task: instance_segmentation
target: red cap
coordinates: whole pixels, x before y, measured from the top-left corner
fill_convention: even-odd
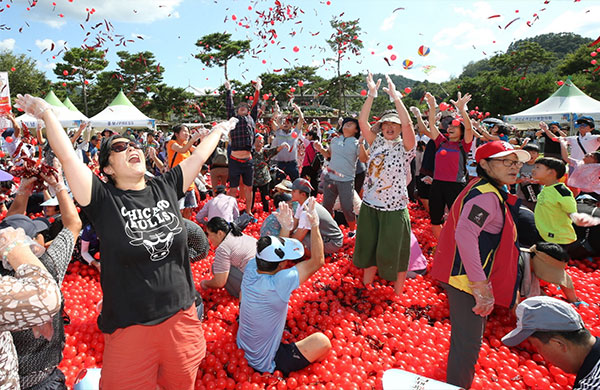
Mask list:
[[[489,142],[477,148],[475,152],[475,159],[478,164],[482,159],[503,157],[508,155],[513,154],[517,155],[519,161],[524,162],[529,161],[531,157],[528,152],[520,149],[514,149],[510,143],[503,141],[492,141],[494,142]]]

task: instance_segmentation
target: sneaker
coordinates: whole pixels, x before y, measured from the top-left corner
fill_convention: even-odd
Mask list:
[[[354,238],[356,236],[356,232],[355,230],[353,231],[349,231],[347,235],[348,238]]]

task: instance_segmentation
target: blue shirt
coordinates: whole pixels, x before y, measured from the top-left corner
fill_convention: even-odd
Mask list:
[[[353,136],[351,137],[345,137],[342,134],[331,141],[330,148],[331,156],[328,175],[331,180],[340,181],[340,182],[353,181],[355,177],[356,169],[359,153],[359,144],[358,139]]]
[[[273,372],[276,366],[274,361],[275,355],[280,345],[287,317],[288,303],[292,291],[299,287],[299,275],[296,267],[282,270],[273,275],[257,273],[256,259],[251,259],[246,266],[241,286],[241,296],[239,326],[237,338],[237,346],[245,351],[245,357],[251,367],[261,372]]]

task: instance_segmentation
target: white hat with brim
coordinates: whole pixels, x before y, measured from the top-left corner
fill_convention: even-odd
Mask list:
[[[302,243],[296,239],[273,236],[268,236],[271,240],[271,244],[256,254],[256,257],[261,260],[268,262],[279,262],[287,260],[300,260],[304,255],[304,247]]]
[[[401,124],[401,121],[398,114],[396,113],[385,113],[376,124],[371,127],[371,131],[374,133],[378,133],[381,132],[381,127],[384,122],[388,122],[392,123]]]
[[[292,192],[292,182],[288,180],[283,180],[283,181],[276,185],[274,188],[286,192]]]

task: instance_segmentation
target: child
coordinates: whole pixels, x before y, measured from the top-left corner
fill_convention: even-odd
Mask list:
[[[571,215],[577,213],[577,204],[571,191],[558,180],[566,173],[566,166],[564,162],[558,159],[550,157],[546,157],[536,160],[532,173],[533,179],[544,186],[537,198],[537,203],[534,211],[536,228],[543,240],[552,243],[558,244],[568,252],[577,239],[572,223]],[[569,302],[579,302],[573,287],[561,286]]]
[[[521,167],[517,181],[518,185],[517,195],[519,199],[522,199],[522,205],[533,211],[535,209],[535,205],[537,201],[537,197],[540,192],[541,188],[539,184],[533,180],[532,175],[536,160],[539,156],[539,147],[534,144],[527,144],[522,148],[531,155],[531,159]]]

